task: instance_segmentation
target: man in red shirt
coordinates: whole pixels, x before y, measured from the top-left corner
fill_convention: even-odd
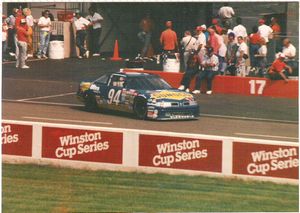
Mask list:
[[[285,57],[286,56],[282,53],[280,53],[278,59],[277,59],[274,61],[269,69],[268,73],[271,79],[274,80],[278,80],[282,79],[288,82],[287,74],[291,74],[292,73],[292,69],[290,66],[286,65],[284,61]],[[289,72],[287,73],[286,74],[286,69]]]
[[[171,52],[175,53],[174,52],[178,51],[178,45],[177,36],[176,32],[172,30],[172,23],[171,21],[167,21],[166,23],[166,27],[167,29],[161,33],[160,40],[160,42],[162,46],[164,51]]]
[[[208,27],[208,31],[210,35],[208,42],[208,45],[206,46],[212,47],[215,55],[218,55],[219,50],[221,46],[220,42],[219,44],[219,40],[218,37],[214,34],[216,33],[214,29],[212,28],[214,27],[210,27],[209,29]]]
[[[23,69],[27,69],[30,67],[25,64],[25,63],[27,56],[27,49],[28,35],[29,35],[28,31],[28,27],[26,23],[26,20],[24,16],[21,17],[17,19],[19,20],[16,20],[16,24],[17,44],[18,50],[16,53],[16,65],[17,69],[19,67]]]

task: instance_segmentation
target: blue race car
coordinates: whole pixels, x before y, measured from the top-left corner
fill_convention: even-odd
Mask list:
[[[94,111],[103,108],[107,108],[121,111],[132,112],[140,119],[171,120],[196,119],[199,115],[199,106],[192,94],[172,88],[170,85],[157,75],[143,73],[127,72],[129,73],[119,72],[118,73],[108,74],[104,75],[92,82],[81,82],[77,94],[78,98],[85,104],[85,108],[90,111]]]

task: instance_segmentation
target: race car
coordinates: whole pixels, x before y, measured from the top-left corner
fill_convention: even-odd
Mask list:
[[[85,108],[90,111],[93,111],[105,108],[121,111],[131,112],[135,114],[138,119],[171,120],[196,119],[199,115],[199,106],[192,94],[172,88],[169,84],[157,75],[144,73],[130,72],[118,72],[116,73],[104,75],[92,82],[81,82],[76,96],[85,104]]]

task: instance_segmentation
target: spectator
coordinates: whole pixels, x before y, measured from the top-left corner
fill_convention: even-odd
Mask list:
[[[40,44],[39,49],[37,54],[37,58],[47,58],[47,56],[46,56],[49,44],[50,39],[51,25],[52,25],[51,21],[49,17],[49,13],[46,9],[42,14],[42,17],[40,18],[38,22],[38,26],[40,29]]]
[[[7,24],[5,20],[7,17],[4,15],[2,15],[2,61],[7,61],[7,54],[6,56],[7,52],[6,52],[7,50],[7,46],[8,28]]]
[[[24,8],[23,10],[23,14],[24,13],[26,17],[26,21],[28,28],[28,36],[27,51],[28,55],[26,56],[31,57],[33,57],[33,33],[34,19],[32,15],[31,14],[31,10],[28,8]]]
[[[196,50],[200,50],[205,48],[206,44],[206,37],[204,33],[203,32],[203,28],[200,26],[199,25],[196,29],[196,39],[197,39],[195,44],[196,46]]]
[[[183,54],[184,66],[186,70],[187,68],[187,63],[190,55],[192,51],[196,49],[196,42],[197,40],[193,37],[191,36],[191,32],[189,31],[185,31],[185,34],[181,41],[182,50]]]
[[[196,50],[191,50],[190,54],[189,55],[187,63],[186,70],[184,74],[181,82],[181,86],[177,89],[181,90],[185,90],[187,92],[189,92],[189,89],[190,83],[194,75],[196,75],[199,70],[200,60]]]
[[[270,41],[268,40],[272,38],[272,32],[273,32],[272,28],[266,25],[265,26],[265,21],[264,19],[260,19],[259,22],[258,32],[260,36],[264,38],[267,44]]]
[[[178,52],[178,47],[177,36],[176,32],[172,30],[172,23],[171,21],[167,21],[166,23],[166,27],[167,29],[161,33],[160,40],[160,42],[162,46],[164,52],[166,52],[175,53],[177,50]]]
[[[248,59],[248,47],[244,40],[245,39],[241,36],[239,36],[238,39],[238,46],[239,46],[237,51],[236,54],[237,61],[236,62],[237,72],[238,76],[245,77],[246,75],[246,59]]]
[[[202,68],[203,66],[203,71],[200,71],[200,72],[196,79],[196,83],[195,90],[191,93],[195,94],[199,94],[201,93],[200,88],[201,90],[201,82],[205,77],[207,80],[207,90],[206,94],[212,94],[212,81],[214,77],[214,76],[218,74],[218,69],[219,63],[218,58],[215,54],[214,56],[214,51],[212,47],[207,47],[206,52],[206,53],[202,62],[201,63]]]
[[[6,20],[8,27],[8,40],[7,47],[11,56],[14,56],[16,52],[16,30],[15,23],[18,10],[17,8],[13,8],[12,13]]]
[[[252,32],[249,36],[250,50],[250,61],[251,67],[254,71],[254,68],[258,66],[257,58],[253,56],[258,53],[258,49],[260,48],[260,43],[261,37],[258,32],[258,28],[259,27],[255,26],[252,28]]]
[[[224,6],[219,9],[218,14],[221,19],[223,27],[227,27],[225,28],[230,29],[232,26],[232,18],[235,14],[235,13],[232,7],[230,7],[228,3],[224,3]]]
[[[236,54],[238,47],[237,43],[235,41],[235,34],[232,32],[231,31],[228,35],[228,41],[227,45],[226,58],[228,66],[227,69],[230,73],[231,75],[235,75],[236,69],[235,65],[236,61]]]
[[[76,44],[79,49],[79,53],[80,51],[78,58],[80,58],[80,59],[84,57],[88,58],[89,56],[89,51],[85,49],[85,44],[87,33],[86,31],[88,26],[90,25],[90,23],[87,19],[83,18],[80,11],[76,9],[75,14],[76,19],[74,22],[75,27],[76,31]]]
[[[280,53],[278,58],[274,61],[269,69],[268,74],[270,79],[273,80],[278,80],[282,79],[288,82],[288,77],[286,77],[290,74],[292,74],[292,68],[285,63],[284,60],[286,56],[282,53]]]
[[[25,16],[23,16],[20,21],[20,22],[19,26],[18,24],[16,29],[17,31],[17,39],[18,51],[16,55],[16,60],[17,58],[16,64],[17,69],[19,67],[22,69],[27,69],[30,67],[25,64],[25,63],[27,56],[27,51],[28,33],[28,25],[27,27]]]
[[[87,19],[92,23],[92,26],[90,32],[90,49],[94,57],[95,56],[100,56],[100,39],[102,31],[102,27],[101,23],[103,22],[103,17],[98,13],[97,13],[95,8],[91,7],[89,9],[90,17],[89,15]]]
[[[55,21],[54,16],[49,10],[45,10],[45,12],[47,12],[51,22],[54,21]]]
[[[257,53],[253,56],[257,59],[258,73],[260,77],[263,77],[264,73],[265,75],[265,71],[267,64],[267,48],[266,43],[264,38],[261,38],[260,41],[260,46]]]
[[[248,36],[246,28],[242,25],[242,18],[238,17],[236,19],[237,26],[234,27],[233,30],[234,33],[236,38],[241,37],[239,36],[243,37],[243,39],[246,43],[247,39],[247,35]]]
[[[208,46],[212,47],[213,50],[215,55],[217,55],[219,51],[221,45],[217,36],[216,37],[215,29],[212,27],[211,26],[208,30],[208,31],[210,34],[209,40],[208,42]]]
[[[289,39],[287,38],[286,37],[283,41],[283,46],[282,53],[286,56],[285,61],[287,64],[288,65],[294,69],[298,68],[297,67],[296,56],[296,49],[294,45],[292,44],[291,43]]]
[[[138,37],[143,44],[143,47],[141,53],[141,57],[146,57],[144,56],[151,57],[153,56],[153,49],[151,43],[153,27],[153,22],[150,16],[150,12],[145,15],[147,16],[143,18],[140,23],[140,27],[142,31],[138,33]]]
[[[216,33],[221,34],[222,30],[223,30],[221,26],[219,26],[218,19],[213,19],[212,21],[212,25],[214,28],[216,32]]]
[[[220,48],[219,48],[217,56],[218,56],[219,64],[219,73],[222,75],[226,74],[225,73],[225,71],[227,67],[227,63],[225,58],[226,56],[227,48],[225,44],[224,39],[222,35],[222,31],[221,34],[216,34],[216,35],[218,39],[219,45],[220,43]]]
[[[209,38],[209,31],[208,33],[207,28],[205,24],[204,24],[200,26],[203,30],[202,31],[204,34],[206,38],[206,44],[208,42]]]
[[[278,22],[277,18],[273,17],[272,16],[271,21],[270,27],[272,28],[273,32],[273,40],[275,43],[275,52],[279,52],[281,48],[280,36],[281,32],[281,27],[278,23]]]

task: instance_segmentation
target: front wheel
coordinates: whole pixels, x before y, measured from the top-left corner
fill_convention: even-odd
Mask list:
[[[137,98],[134,103],[134,108],[133,106],[134,112],[137,118],[142,119],[143,119],[143,120],[147,118],[147,103],[145,99],[141,98]]]
[[[85,109],[90,112],[97,112],[98,110],[97,103],[94,95],[90,94],[88,94],[85,100]]]

